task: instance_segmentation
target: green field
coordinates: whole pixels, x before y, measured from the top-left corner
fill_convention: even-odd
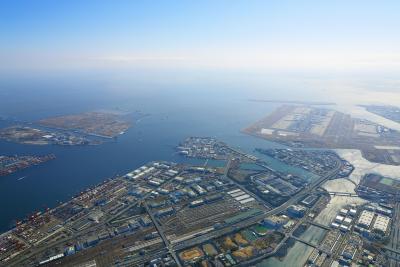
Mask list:
[[[255,234],[251,231],[247,229],[242,231],[241,232],[242,236],[247,240],[250,242],[252,242],[256,240],[257,238]]]
[[[388,186],[393,186],[394,182],[394,180],[389,178],[384,177],[384,178],[381,179],[380,182],[381,183]]]
[[[254,226],[253,228],[256,233],[261,236],[265,236],[263,235],[267,234],[268,230],[268,228],[264,226],[260,225],[256,225],[258,226]]]

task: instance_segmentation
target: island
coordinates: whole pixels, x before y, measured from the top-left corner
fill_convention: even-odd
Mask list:
[[[400,197],[399,193],[400,187],[400,180],[372,173],[367,173],[369,174],[364,175],[356,189],[357,193],[365,198],[372,199],[386,199],[391,200],[400,201]]]
[[[127,113],[110,111],[97,111],[95,112],[88,112],[72,115],[52,117],[40,120],[36,122],[16,125],[6,128],[0,129],[0,139],[23,144],[38,145],[62,145],[66,146],[83,145],[99,145],[111,139],[115,139],[118,135],[122,134],[130,128],[132,124],[131,114]]]
[[[10,142],[32,145],[61,145],[68,146],[77,145],[100,144],[100,140],[94,140],[81,136],[77,134],[59,131],[40,129],[35,127],[31,127],[20,125],[8,127],[6,128],[0,129],[0,138]]]
[[[254,102],[274,103],[287,104],[295,104],[306,105],[325,106],[329,106],[336,105],[336,103],[332,102],[311,101],[307,101],[289,100],[280,100],[262,99],[249,99],[249,101]]]
[[[47,154],[49,155],[41,156],[3,156],[5,155],[0,156],[0,176],[5,176],[16,172],[23,169],[30,167],[34,165],[38,165],[48,161],[51,160],[55,159],[55,155],[53,154]]]
[[[400,123],[400,108],[395,106],[383,105],[361,105],[361,107],[365,108],[367,111],[398,123]]]
[[[94,111],[92,112],[86,112],[78,114],[53,117],[40,120],[37,124],[44,126],[57,129],[76,131],[87,135],[91,135],[108,138],[112,138],[123,133],[130,128],[132,124],[129,118],[129,114],[115,111]]]
[[[267,149],[257,148],[256,151],[260,153],[276,159],[289,165],[301,168],[309,172],[319,175],[323,175],[327,171],[329,171],[335,168],[335,164],[338,160],[342,160],[342,170],[338,173],[338,178],[342,178],[347,177],[353,172],[354,166],[347,161],[340,158],[337,154],[332,151],[320,150],[315,150],[285,149]]]
[[[299,147],[345,149],[358,149],[362,151],[364,157],[370,161],[375,162],[396,165],[400,165],[400,132],[370,121],[362,119],[354,118],[347,114],[329,109],[310,106],[298,105],[284,105],[279,108],[264,118],[243,130],[242,132],[255,136],[287,145],[293,147]]]

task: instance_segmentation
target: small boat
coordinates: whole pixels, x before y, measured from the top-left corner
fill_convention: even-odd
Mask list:
[[[28,176],[24,176],[22,177],[21,177],[17,179],[18,181],[22,180]]]

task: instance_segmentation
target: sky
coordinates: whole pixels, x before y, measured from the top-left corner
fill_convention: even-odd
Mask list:
[[[2,0],[0,4],[0,71],[17,70],[25,71],[42,70],[122,69],[208,69],[250,71],[278,70],[357,70],[366,70],[395,72],[400,70],[400,1],[346,0],[325,1],[247,0],[184,0],[133,0],[56,0]]]

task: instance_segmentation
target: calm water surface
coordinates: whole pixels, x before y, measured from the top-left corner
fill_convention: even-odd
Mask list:
[[[96,146],[76,146],[72,147],[23,145],[0,141],[0,154],[13,155],[13,154],[30,155],[53,153],[57,156],[55,160],[0,178],[0,218],[0,232],[8,229],[14,224],[16,219],[22,219],[34,211],[56,206],[60,202],[65,201],[86,188],[97,184],[107,178],[126,173],[150,161],[161,160],[180,162],[186,160],[175,154],[174,147],[185,138],[189,136],[213,136],[247,152],[252,152],[257,147],[271,147],[279,145],[242,134],[240,130],[275,109],[279,104],[249,102],[247,93],[233,92],[230,96],[224,91],[211,90],[207,91],[197,90],[188,91],[176,90],[125,93],[119,93],[102,90],[92,92],[75,90],[56,93],[49,88],[36,88],[29,90],[17,89],[3,92],[0,101],[0,116],[9,118],[0,122],[0,126],[4,127],[10,124],[9,120],[34,121],[43,117],[101,109],[113,109],[117,108],[133,112],[138,110],[149,115],[137,121],[133,127],[115,141]],[[286,166],[275,163],[274,168],[285,170]]]
[[[253,153],[255,148],[282,147],[277,144],[242,134],[240,130],[264,116],[281,104],[275,103],[259,103],[247,101],[252,98],[273,99],[286,99],[289,92],[292,99],[307,101],[332,101],[329,97],[324,99],[313,90],[293,91],[282,88],[266,88],[261,91],[237,90],[230,88],[213,89],[216,87],[198,88],[168,88],[123,90],[111,89],[101,82],[61,82],[56,84],[38,83],[0,84],[0,117],[7,117],[6,121],[0,121],[0,128],[10,124],[9,120],[33,121],[50,116],[67,114],[100,109],[119,109],[133,112],[139,111],[150,115],[135,122],[134,126],[115,141],[96,146],[63,147],[59,146],[41,146],[21,145],[0,140],[0,154],[10,155],[14,154],[31,155],[54,153],[58,158],[42,165],[33,167],[5,177],[0,177],[0,231],[5,231],[14,224],[16,219],[22,219],[32,212],[54,207],[60,202],[68,200],[74,195],[85,189],[113,176],[126,173],[150,161],[161,160],[180,162],[187,161],[175,153],[174,147],[185,138],[189,136],[212,136],[246,152]],[[313,249],[297,241],[282,262],[273,257],[264,261],[258,266],[302,266]],[[343,205],[355,200],[333,198],[328,208],[317,217],[317,221],[328,224],[339,208]],[[311,174],[300,169],[291,167],[260,154],[255,155],[266,160],[274,169],[281,171],[290,171],[302,176],[314,178]],[[323,237],[324,231],[312,227],[303,234],[304,238],[317,242]],[[191,163],[204,164],[201,160],[195,160]],[[349,154],[343,152],[343,157],[352,158]],[[354,177],[359,175],[356,171]]]

